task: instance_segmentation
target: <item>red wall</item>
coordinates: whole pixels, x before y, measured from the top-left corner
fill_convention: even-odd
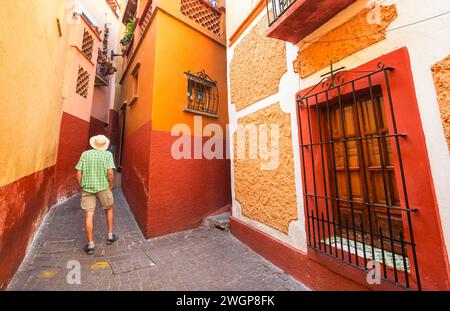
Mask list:
[[[166,132],[152,131],[151,124],[148,123],[125,138],[122,168],[122,184],[123,190],[140,226],[146,237],[153,237],[197,227],[201,224],[203,218],[230,204],[231,200],[230,177],[230,165],[229,160],[173,160],[171,153],[171,145],[177,138]]]
[[[55,194],[54,201],[57,201],[62,198],[66,197],[66,198],[78,192],[79,188],[76,178],[76,172],[75,167],[82,153],[89,148],[89,131],[90,125],[88,122],[66,113],[63,112],[60,130],[60,134],[57,159],[55,169]]]
[[[0,286],[0,290],[5,289],[9,281],[12,277],[19,266],[24,255],[30,238],[40,223],[43,216],[52,203],[51,196],[54,183],[54,166],[51,167],[22,178],[10,184],[0,187]]]
[[[170,133],[157,131],[152,131],[151,167],[150,172],[151,195],[150,204],[150,212],[148,216],[149,230],[149,236],[157,236],[198,227],[201,223],[203,218],[230,204],[231,200],[230,163],[228,159],[174,160],[171,154],[172,143],[179,137],[172,137]],[[209,138],[203,138],[204,142]]]
[[[119,138],[119,113],[115,110],[111,109],[109,115],[109,123],[106,129],[106,136],[110,137],[111,143],[112,145],[117,146],[118,146]]]
[[[150,160],[150,150],[151,142],[150,138],[151,122],[149,122],[125,137],[122,165],[122,189],[141,229],[146,236],[148,236],[148,226],[147,219],[149,199],[149,182]]]
[[[95,136],[98,135],[107,135],[107,130],[108,124],[104,122],[93,117],[91,117],[90,120],[89,137]]]
[[[342,291],[351,290],[368,290],[370,289],[357,283],[330,270],[327,267],[309,259],[307,255],[280,241],[275,239],[267,234],[248,225],[231,216],[231,232],[240,240],[291,275],[313,290],[338,290]]]

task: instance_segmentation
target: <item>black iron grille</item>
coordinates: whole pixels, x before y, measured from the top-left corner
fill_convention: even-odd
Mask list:
[[[380,64],[378,69],[372,72],[363,72],[358,78],[345,82],[343,72],[326,77],[306,94],[298,98],[299,123],[305,206],[307,217],[308,246],[318,252],[367,272],[372,269],[368,265],[368,261],[379,263],[379,278],[407,289],[421,289],[411,216],[415,210],[409,206],[407,189],[402,161],[401,142],[407,133],[398,133],[389,83],[389,73],[395,69]]]
[[[267,13],[269,21],[269,25],[271,25],[280,18],[280,16],[297,0],[266,0],[266,3]]]
[[[185,110],[193,113],[198,112],[209,115],[213,116],[217,116],[219,101],[219,97],[217,85],[217,82],[213,80],[203,71],[202,71],[197,74],[193,74],[189,72],[186,72],[185,75],[188,81],[187,92],[187,97],[188,103]]]

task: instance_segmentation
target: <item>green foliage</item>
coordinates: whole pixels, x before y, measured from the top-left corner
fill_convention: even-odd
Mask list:
[[[126,32],[124,36],[120,42],[123,46],[125,46],[129,44],[133,37],[135,28],[136,21],[136,17],[135,17],[128,19],[128,21],[126,27]]]

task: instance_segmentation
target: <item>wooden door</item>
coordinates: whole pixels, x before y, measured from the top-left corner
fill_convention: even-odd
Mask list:
[[[385,136],[389,133],[387,125],[382,96],[378,95],[373,98],[361,96],[356,104],[351,100],[340,104],[336,103],[330,106],[323,112],[324,128],[327,138],[333,142],[327,148],[329,175],[329,183],[334,200],[333,209],[333,216],[336,222],[343,228],[349,227],[349,239],[363,240],[368,244],[372,239],[370,235],[371,231],[375,247],[380,247],[380,235],[382,231],[384,249],[390,251],[393,247],[395,252],[399,252],[399,244],[390,240],[398,240],[403,227],[400,213],[397,209],[400,205],[392,157],[392,147],[390,138]],[[346,230],[342,230],[342,236],[346,237]],[[364,237],[360,234],[364,229]]]

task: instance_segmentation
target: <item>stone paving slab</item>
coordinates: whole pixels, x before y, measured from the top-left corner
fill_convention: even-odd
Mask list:
[[[100,208],[96,211],[95,222],[95,238],[96,248],[93,256],[87,256],[82,249],[85,244],[85,235],[83,225],[83,214],[79,208],[80,197],[76,196],[61,204],[52,208],[42,223],[22,264],[9,285],[8,290],[70,291],[113,290],[220,290],[224,291],[301,290],[308,290],[306,287],[243,244],[228,232],[205,227],[147,240],[143,237],[120,189],[114,189],[116,203],[116,231],[119,235],[119,241],[110,246],[105,245],[106,233],[106,222],[104,213]],[[80,284],[68,284],[67,277],[73,260],[80,264]]]
[[[42,254],[54,254],[61,253],[72,252],[73,249],[75,245],[75,240],[64,240],[62,241],[47,241],[43,243],[38,252]]]
[[[136,270],[142,269],[156,265],[154,261],[141,249],[132,249],[128,251],[120,254],[108,256],[106,257],[108,262],[111,267],[112,273],[116,275],[118,274],[130,272]]]

